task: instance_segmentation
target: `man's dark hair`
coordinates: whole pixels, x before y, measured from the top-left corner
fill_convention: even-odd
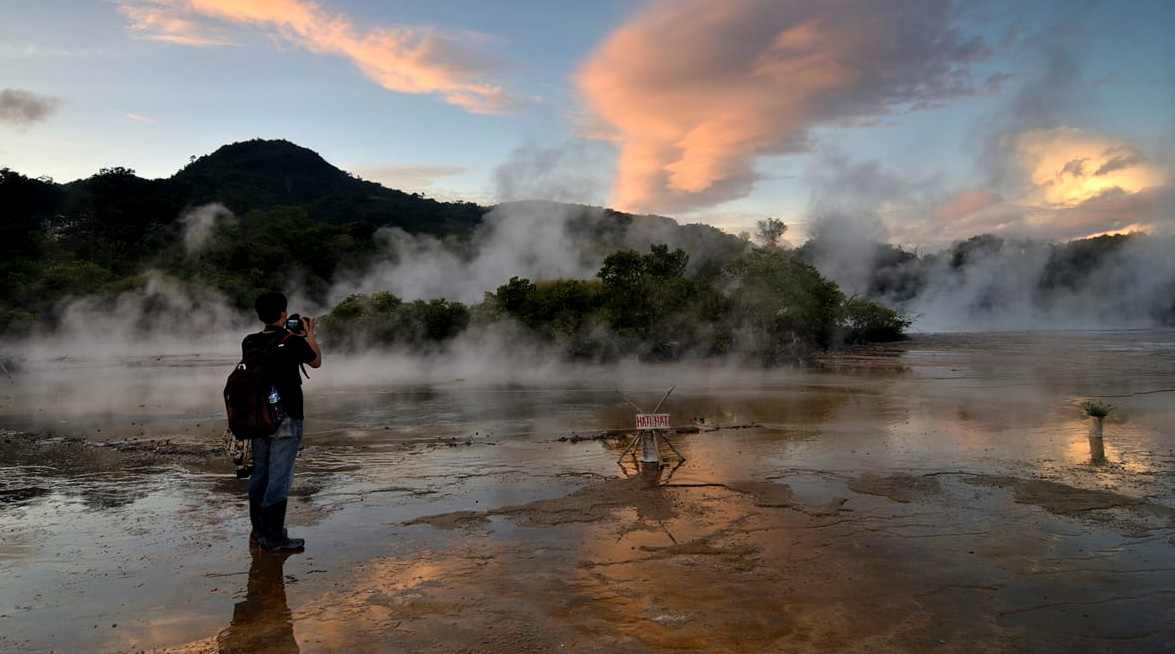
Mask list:
[[[255,308],[258,318],[266,324],[272,324],[280,320],[282,312],[286,311],[288,302],[286,296],[280,292],[272,291],[264,293],[257,298],[255,302]]]

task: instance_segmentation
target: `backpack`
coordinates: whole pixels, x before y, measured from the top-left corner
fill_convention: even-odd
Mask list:
[[[238,439],[247,439],[271,436],[276,432],[284,418],[280,405],[270,404],[268,396],[272,382],[270,364],[274,350],[292,334],[287,333],[282,338],[266,345],[254,346],[245,351],[241,360],[229,375],[224,388],[224,396],[230,432]]]

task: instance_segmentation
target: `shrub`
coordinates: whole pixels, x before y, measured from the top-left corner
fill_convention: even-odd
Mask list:
[[[847,344],[857,344],[869,342],[885,342],[903,339],[905,329],[911,325],[912,321],[900,313],[865,297],[856,296],[847,300],[842,307],[841,325],[843,330],[842,341]]]

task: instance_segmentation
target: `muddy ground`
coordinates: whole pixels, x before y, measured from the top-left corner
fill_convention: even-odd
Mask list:
[[[549,389],[367,386],[371,397],[359,404],[328,379],[307,387],[311,414],[290,507],[291,532],[308,540],[305,554],[257,556],[248,551],[244,485],[220,451],[215,404],[174,409],[138,392],[132,405],[44,414],[37,407],[60,388],[9,388],[0,415],[11,427],[0,436],[0,648],[13,652],[1175,652],[1175,374],[1175,336],[1148,332],[1115,336],[920,337],[899,346],[830,356],[822,368],[733,384],[728,377],[670,375],[678,386],[665,405],[684,428],[668,436],[685,461],[664,447],[665,468],[617,460],[628,441],[619,428],[632,410],[600,382]],[[1117,405],[1106,425],[1108,462],[1089,461],[1088,423],[1074,407],[1086,398],[1103,398]],[[624,396],[654,406],[671,383],[651,378]]]

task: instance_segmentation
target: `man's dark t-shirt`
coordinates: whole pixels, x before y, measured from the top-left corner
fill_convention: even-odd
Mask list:
[[[256,333],[247,335],[242,342],[242,353],[255,346],[268,347],[279,341],[283,341],[274,349],[272,362],[275,385],[281,399],[281,405],[287,415],[295,419],[304,420],[303,397],[301,387],[300,364],[309,363],[318,356],[304,338],[296,335],[286,336],[290,333],[283,328],[273,331]]]

